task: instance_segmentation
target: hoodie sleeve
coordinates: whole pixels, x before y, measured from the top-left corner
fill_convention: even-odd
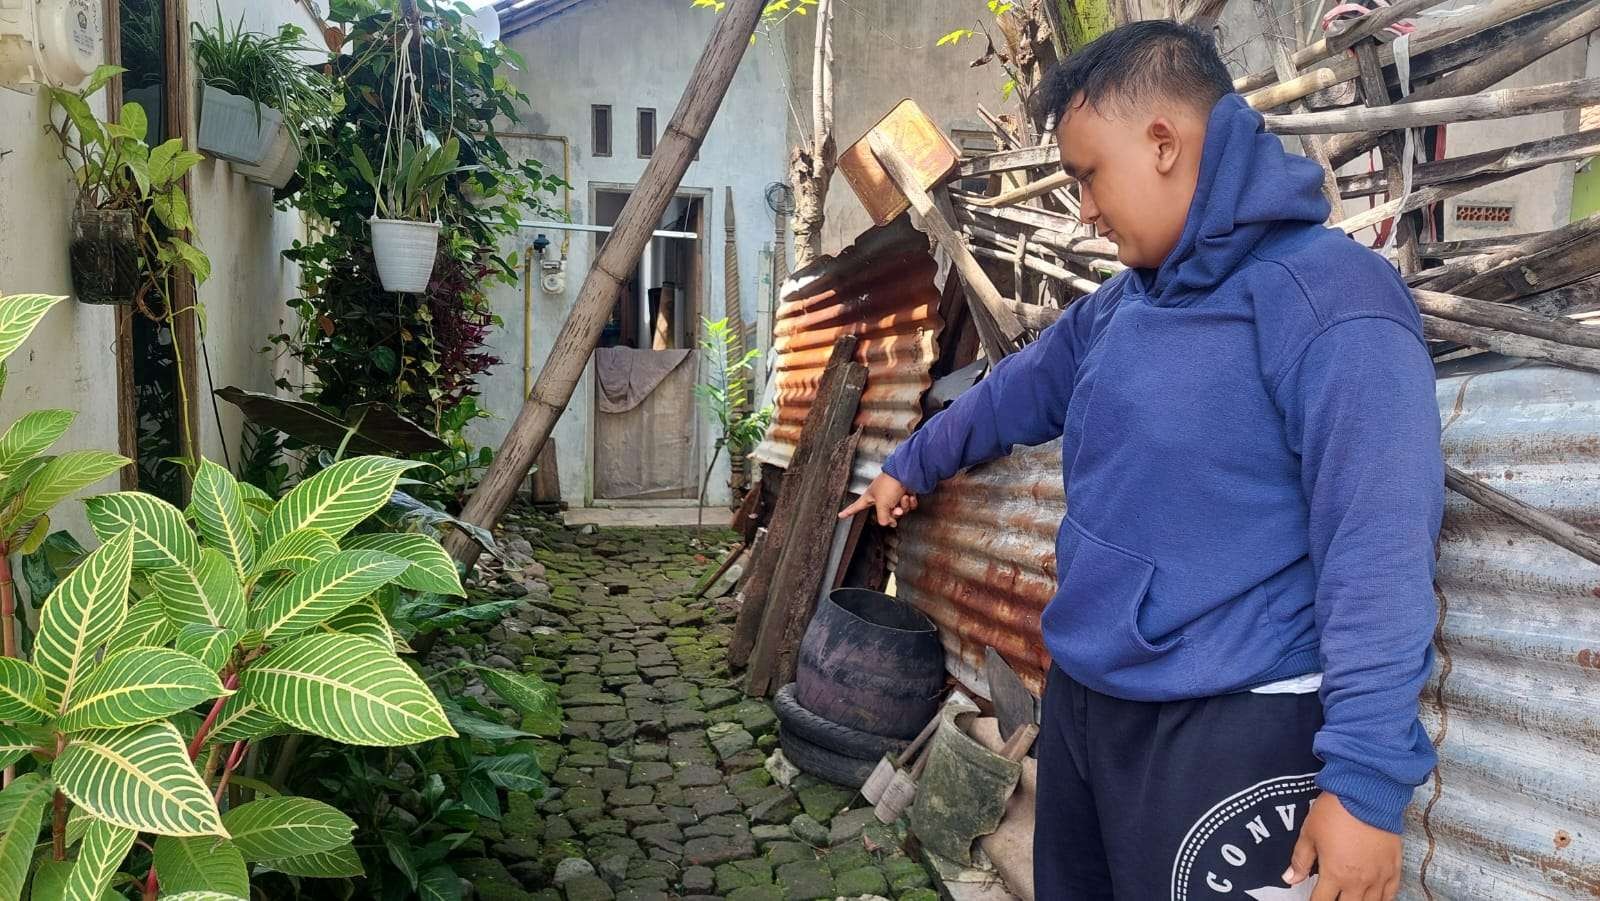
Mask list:
[[[1325,763],[1317,782],[1363,822],[1393,832],[1402,832],[1402,812],[1435,764],[1435,752],[1418,718],[1419,695],[1432,666],[1431,642],[1437,615],[1433,586],[1436,541],[1443,506],[1443,468],[1433,366],[1415,326],[1387,316],[1367,316],[1336,322],[1317,336],[1277,388],[1291,443],[1302,458],[1302,483],[1309,507],[1310,552],[1317,578],[1315,609],[1324,675],[1321,693],[1326,723],[1315,739],[1314,751]]]
[[[999,362],[984,379],[932,418],[889,456],[882,469],[916,494],[927,494],[940,482],[973,465],[1007,455],[1015,445],[1034,446],[1061,436],[1079,362],[1085,353],[1103,290],[1071,304],[1057,321],[1041,333],[1039,339]]]

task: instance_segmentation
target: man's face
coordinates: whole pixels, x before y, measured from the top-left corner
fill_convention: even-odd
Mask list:
[[[1082,220],[1095,225],[1101,236],[1117,242],[1120,262],[1135,268],[1158,268],[1179,241],[1194,193],[1206,121],[1191,111],[1145,111],[1106,103],[1104,111],[1082,101],[1081,94],[1066,110],[1056,131],[1063,169],[1080,183]]]

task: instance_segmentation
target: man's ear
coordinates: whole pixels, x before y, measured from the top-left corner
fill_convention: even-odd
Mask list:
[[[1183,141],[1179,130],[1171,120],[1163,116],[1158,116],[1150,121],[1147,127],[1147,138],[1155,152],[1155,162],[1158,173],[1164,176],[1171,174],[1182,154],[1183,148]]]

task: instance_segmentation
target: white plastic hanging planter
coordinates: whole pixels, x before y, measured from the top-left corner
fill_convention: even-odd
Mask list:
[[[427,288],[434,266],[441,227],[440,222],[424,222],[371,217],[369,221],[375,258],[383,289],[399,293],[419,293]]]
[[[215,157],[250,166],[259,166],[271,151],[275,136],[282,126],[282,115],[267,105],[259,105],[246,98],[207,85],[203,88],[197,143],[201,150]]]
[[[301,158],[301,152],[290,129],[285,125],[278,129],[266,158],[257,166],[235,165],[234,170],[252,182],[267,185],[275,189],[284,187],[295,174]]]

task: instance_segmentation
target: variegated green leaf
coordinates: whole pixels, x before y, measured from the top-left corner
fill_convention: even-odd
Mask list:
[[[223,824],[232,836],[232,842],[250,863],[284,859],[333,850],[350,844],[356,825],[348,816],[327,804],[309,798],[284,796],[251,801],[229,811],[223,816]]]
[[[353,847],[347,846],[332,850],[292,858],[262,862],[262,866],[286,875],[317,878],[353,878],[363,876],[365,872]]]
[[[43,677],[36,667],[17,658],[0,657],[0,720],[16,723],[41,723],[50,713],[45,707],[45,691]]]
[[[162,648],[134,648],[109,656],[83,679],[57,724],[62,731],[73,732],[86,729],[116,729],[161,719],[226,693],[214,669],[187,653]]]
[[[241,897],[249,896],[248,871],[240,851],[231,841],[211,836],[187,837],[162,836],[154,845],[154,866],[165,898],[167,892],[210,891]]]
[[[73,422],[76,414],[70,410],[40,410],[27,413],[15,422],[0,438],[0,473],[10,473],[23,463],[42,453],[55,443]]]
[[[30,901],[66,901],[66,885],[75,861],[66,860],[58,861],[47,857],[37,862],[31,882],[29,897]]]
[[[473,768],[474,772],[483,774],[499,787],[512,791],[533,793],[542,792],[547,784],[537,759],[526,753],[514,753],[481,759]]]
[[[91,485],[112,474],[130,461],[119,455],[98,451],[72,451],[51,459],[32,475],[22,493],[22,500],[15,521],[19,523],[26,522],[46,512],[74,492]]]
[[[18,777],[0,793],[0,898],[19,899],[25,884],[34,847],[39,835],[44,812],[53,794],[53,786],[37,773],[30,773]]]
[[[74,736],[55,764],[53,774],[65,794],[96,817],[120,826],[163,835],[226,835],[213,799],[196,771],[178,730],[166,721],[121,729],[89,732]]]
[[[136,831],[99,820],[92,820],[86,830],[78,857],[68,876],[64,897],[72,899],[98,899],[106,892],[137,837]]]
[[[201,551],[198,566],[194,568],[178,567],[152,571],[148,575],[151,584],[161,596],[168,617],[175,625],[203,624],[232,629],[244,629],[247,619],[243,589],[231,564],[216,549],[206,548]]]
[[[371,640],[346,635],[312,634],[294,640],[268,653],[243,672],[241,684],[271,715],[308,732],[353,745],[397,746],[455,734],[434,695],[416,674],[395,655]]]
[[[559,730],[561,710],[557,688],[535,676],[529,676],[487,668],[479,668],[477,672],[487,686],[525,717],[529,717],[538,723],[553,720]]]
[[[0,296],[0,361],[5,360],[24,342],[50,308],[66,298],[62,296],[39,294],[16,294],[7,296]]]
[[[328,532],[336,541],[386,504],[392,495],[400,477],[405,471],[421,464],[411,461],[371,456],[366,456],[338,462],[296,486],[274,508],[263,528],[262,545],[270,546],[289,533],[299,529],[313,528]]]
[[[181,511],[155,496],[139,492],[118,492],[89,498],[85,502],[87,517],[97,536],[104,540],[123,531],[131,531],[134,539],[134,567],[142,569],[160,569],[178,566],[193,568],[198,562],[200,548],[188,526]]]
[[[174,894],[162,894],[161,901],[246,901],[243,897],[212,891],[190,891]]]
[[[397,650],[396,639],[392,627],[374,597],[367,596],[321,625],[322,629],[329,632],[353,635],[374,640],[393,652]]]
[[[354,550],[340,552],[306,569],[262,599],[253,619],[253,627],[261,629],[269,640],[292,636],[312,628],[394,579],[410,565],[405,560],[377,551]]]
[[[121,627],[108,643],[106,649],[109,654],[135,647],[164,647],[173,641],[179,630],[168,618],[161,596],[157,593],[152,593],[136,601],[127,614]]]
[[[34,751],[37,746],[27,735],[20,730],[12,726],[0,724],[0,767],[8,767]]]
[[[133,535],[125,533],[110,540],[87,556],[79,566],[66,576],[46,600],[40,613],[40,628],[35,642],[34,660],[44,679],[47,709],[63,711],[72,699],[73,690],[93,662],[97,650],[119,630],[127,611],[127,597],[132,565]]]
[[[294,731],[289,725],[268,713],[257,703],[247,697],[247,691],[240,691],[224,705],[222,714],[214,725],[209,739],[218,743],[226,744],[242,740],[253,740],[288,733]]]
[[[290,533],[276,542],[261,555],[254,569],[253,577],[259,577],[267,573],[286,570],[297,571],[337,553],[339,548],[332,535],[317,529],[302,529]]]
[[[346,539],[343,545],[346,549],[365,549],[381,551],[409,561],[411,565],[396,581],[401,586],[419,591],[451,596],[465,596],[455,563],[439,542],[430,537],[416,533],[373,533],[354,536]]]
[[[463,895],[461,878],[449,864],[439,864],[420,873],[417,887],[418,897],[423,901],[462,901]]]
[[[174,645],[177,650],[198,658],[207,669],[213,672],[219,671],[228,660],[240,637],[240,630],[222,629],[204,624],[190,624],[181,630]]]
[[[254,535],[245,510],[238,483],[226,469],[208,460],[202,460],[194,482],[191,506],[200,534],[208,545],[220,551],[234,566],[239,578],[243,581],[254,565],[256,548]]]

